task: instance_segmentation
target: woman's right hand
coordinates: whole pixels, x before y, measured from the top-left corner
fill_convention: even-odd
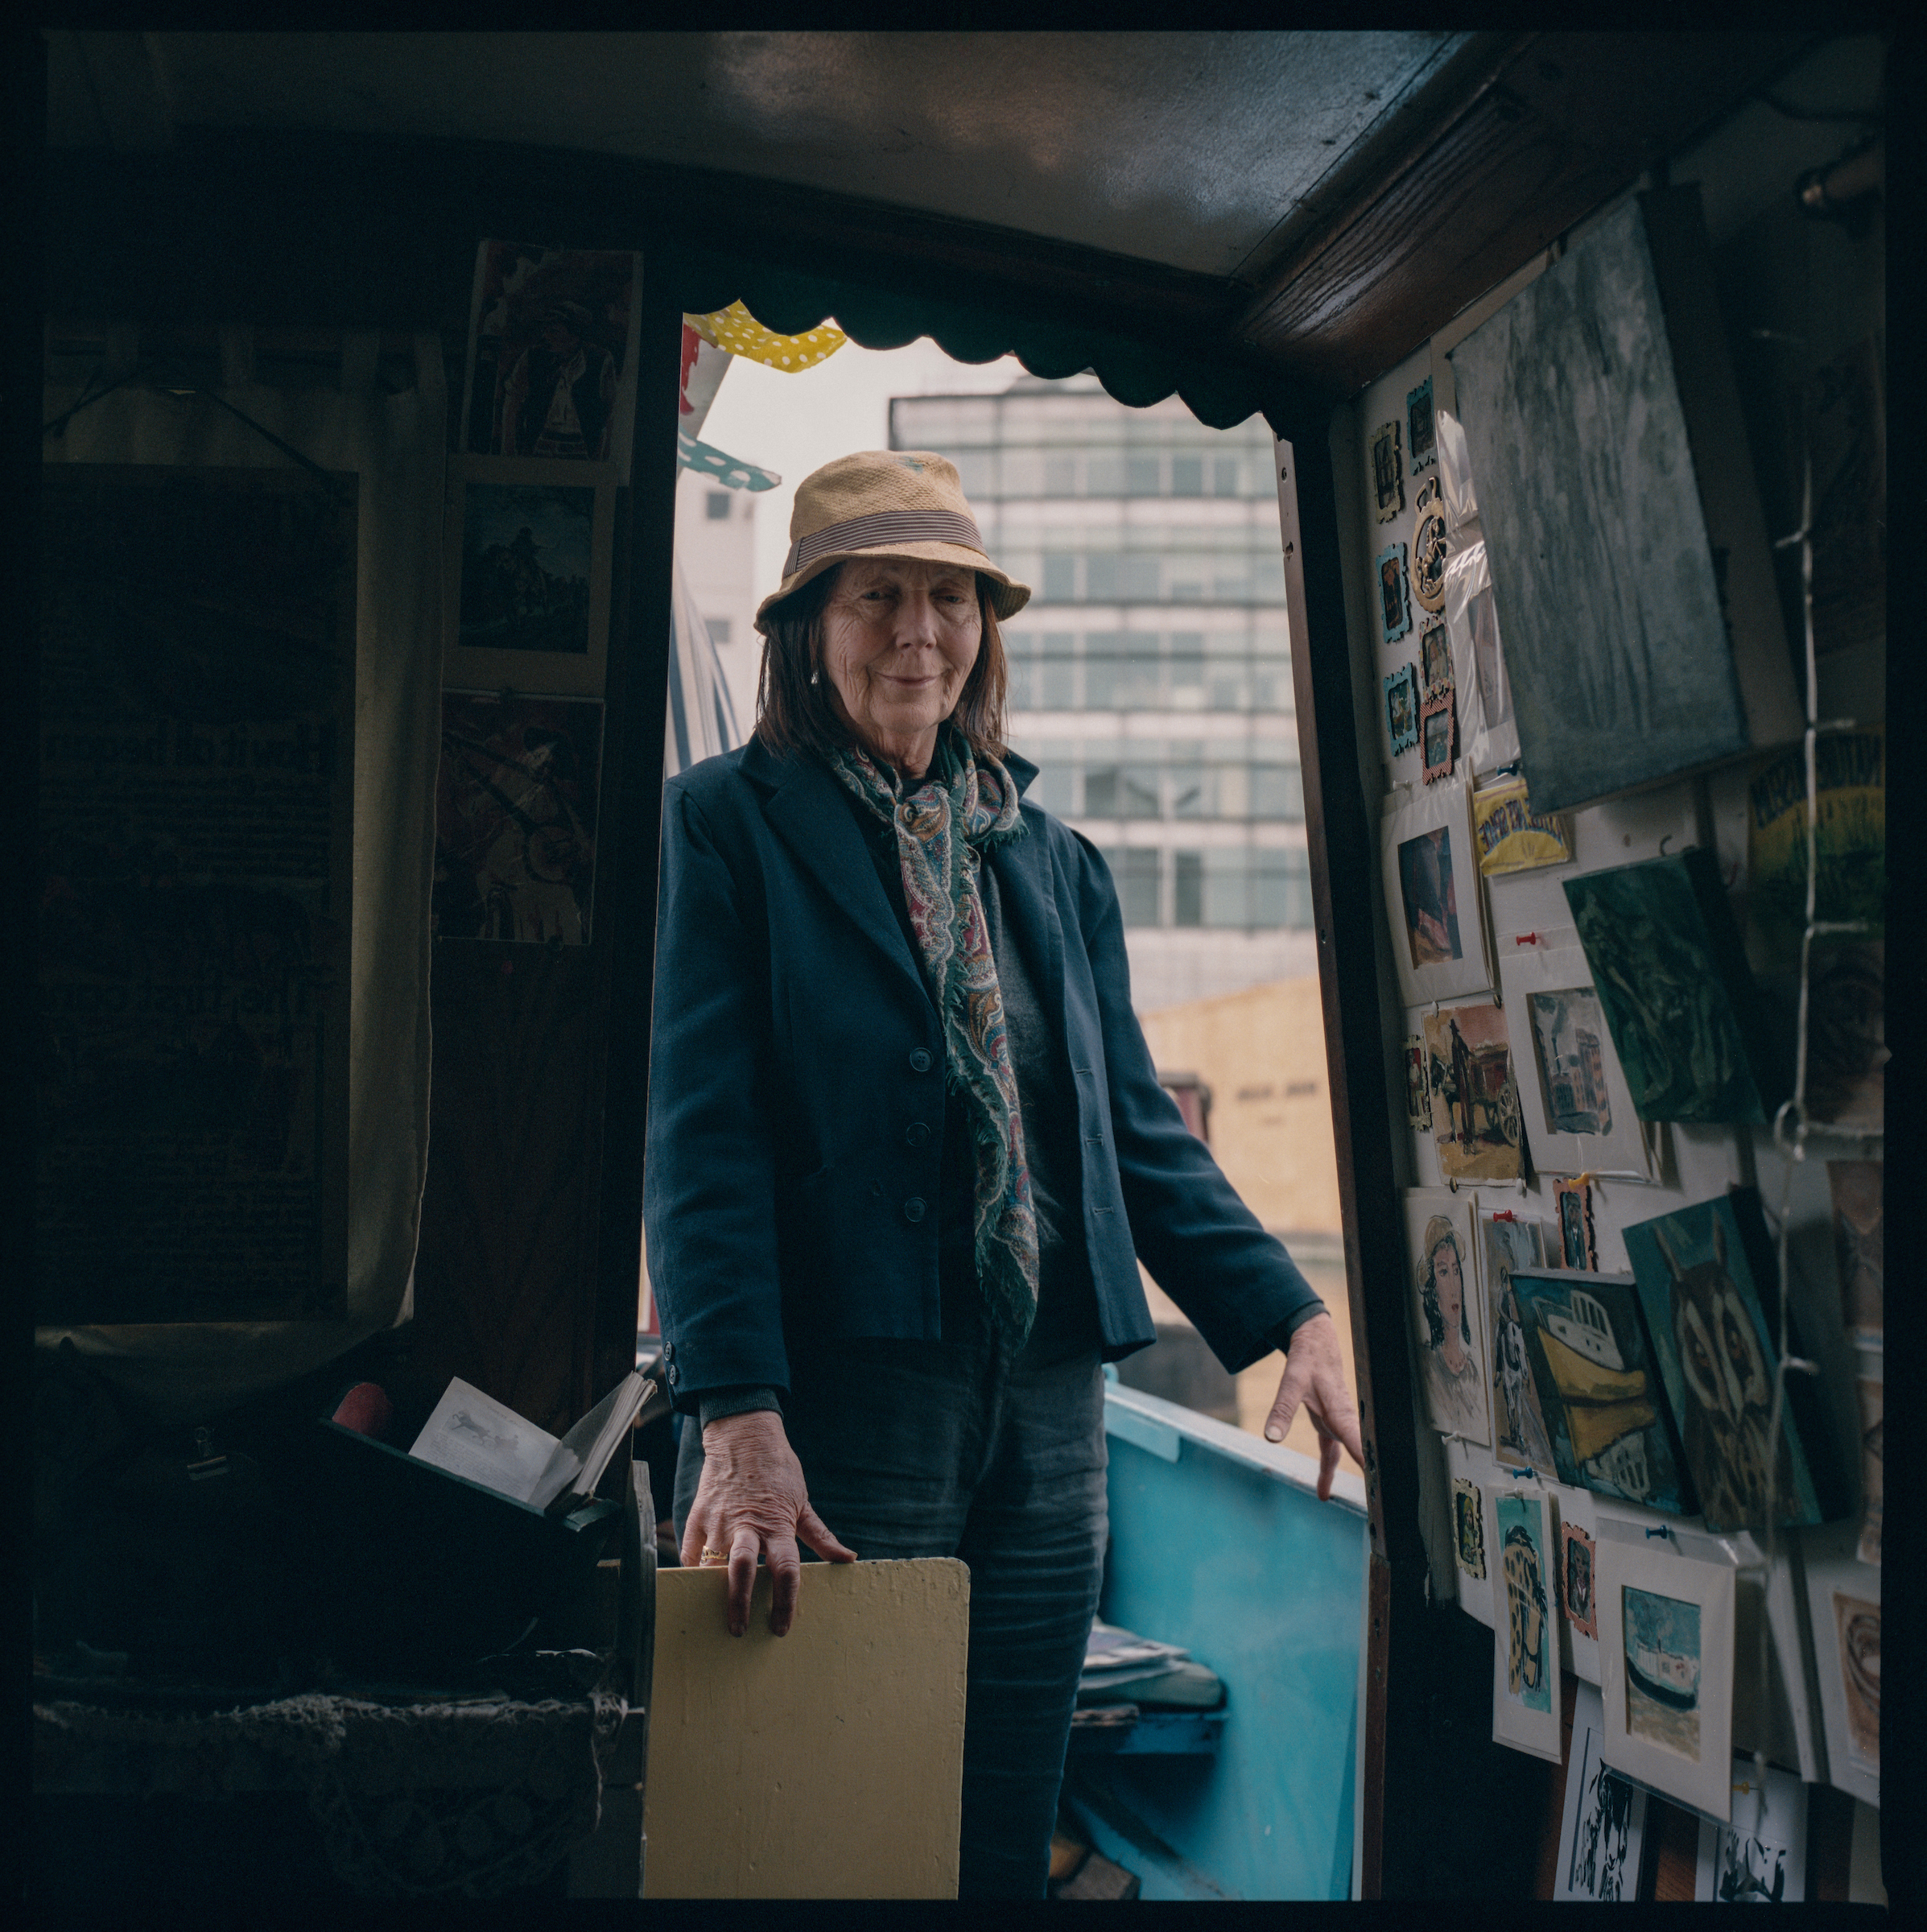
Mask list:
[[[770,1629],[777,1637],[786,1634],[794,1619],[800,1581],[799,1540],[826,1561],[852,1562],[857,1557],[833,1535],[809,1504],[803,1474],[776,1412],[763,1409],[716,1418],[703,1430],[704,1466],[696,1495],[687,1521],[680,1559],[685,1567],[699,1567],[705,1550],[725,1552],[728,1573],[727,1620],[732,1636],[745,1634],[759,1554],[765,1560],[773,1579]]]

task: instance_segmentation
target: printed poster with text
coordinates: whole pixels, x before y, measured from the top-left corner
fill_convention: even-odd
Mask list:
[[[338,493],[294,471],[52,464],[44,471],[37,1202],[38,1321],[60,1324],[275,1319],[340,1315],[345,1303],[357,522],[352,477],[336,479]]]

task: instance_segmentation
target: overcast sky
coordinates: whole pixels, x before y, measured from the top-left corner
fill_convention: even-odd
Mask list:
[[[756,493],[756,567],[758,597],[776,588],[788,541],[794,485],[814,469],[852,451],[888,448],[889,398],[899,395],[1001,391],[1025,372],[1014,356],[976,365],[954,361],[926,336],[896,351],[872,351],[848,341],[825,361],[799,373],[779,372],[740,357],[732,361],[704,423],[700,440],[728,455],[774,470],[784,479],[779,488]]]

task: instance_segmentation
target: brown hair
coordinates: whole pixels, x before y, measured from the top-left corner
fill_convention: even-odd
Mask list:
[[[851,741],[851,733],[835,711],[827,679],[811,680],[822,665],[822,613],[843,566],[825,570],[769,611],[757,695],[755,736],[778,755],[803,749],[825,756]],[[982,629],[980,650],[949,720],[961,733],[975,753],[1001,758],[1008,749],[1002,737],[1007,678],[1006,659],[986,577],[976,574]]]

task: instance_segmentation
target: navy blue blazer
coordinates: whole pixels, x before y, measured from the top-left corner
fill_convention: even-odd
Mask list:
[[[645,1189],[647,1256],[672,1396],[688,1412],[706,1390],[790,1384],[786,1332],[936,1340],[940,1333],[938,1203],[945,1119],[943,1033],[939,1015],[836,778],[813,755],[776,757],[757,740],[679,774],[666,787]],[[1024,803],[1027,833],[992,852],[1005,923],[1031,965],[1077,1096],[1082,1141],[1082,1213],[1107,1360],[1124,1356],[1156,1340],[1137,1260],[1193,1321],[1222,1364],[1235,1373],[1276,1347],[1273,1331],[1317,1298],[1281,1245],[1245,1208],[1159,1083],[1130,1001],[1122,914],[1107,866],[1091,845],[1038,807]],[[1036,768],[1013,756],[1009,764],[1021,791]]]

